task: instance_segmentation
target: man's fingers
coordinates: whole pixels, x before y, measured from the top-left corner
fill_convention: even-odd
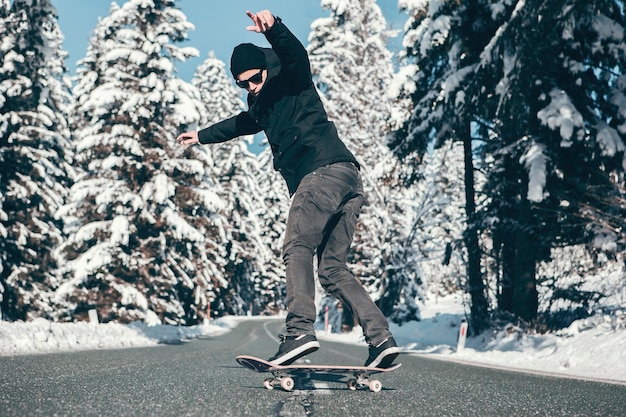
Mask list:
[[[256,15],[249,11],[246,11],[247,16],[251,18],[255,24],[251,26],[247,26],[246,30],[251,31],[260,32],[261,27],[259,23],[257,15]]]
[[[176,140],[179,144],[190,145],[188,144],[193,144],[198,142],[197,138],[194,133],[195,132],[187,132],[180,134],[176,139]]]
[[[273,16],[269,10],[265,10],[255,14],[247,10],[246,13],[254,22],[254,26],[247,26],[247,30],[251,31],[260,32],[264,32],[270,28],[273,24],[274,20]]]
[[[266,30],[270,28],[273,24],[274,18],[272,14],[269,10],[265,10],[258,13],[257,16],[260,22],[263,29],[264,30]]]

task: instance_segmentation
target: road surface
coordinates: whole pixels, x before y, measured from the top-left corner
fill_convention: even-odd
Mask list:
[[[296,389],[292,392],[265,389],[262,383],[267,374],[256,374],[239,366],[234,359],[237,354],[272,356],[277,348],[276,334],[282,331],[282,320],[260,321],[241,322],[233,331],[215,338],[203,339],[181,344],[155,347],[25,356],[0,357],[0,417],[51,416],[217,416],[317,416],[321,417],[344,416],[374,417],[431,416],[626,416],[626,386],[504,371],[433,360],[402,353],[398,360],[404,364],[399,370],[377,376],[384,386],[380,393],[348,390],[342,381],[296,381]],[[321,341],[321,349],[308,357],[315,363],[362,365],[367,354],[365,347]]]

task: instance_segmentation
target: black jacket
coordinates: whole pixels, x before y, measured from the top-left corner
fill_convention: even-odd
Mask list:
[[[289,191],[293,194],[304,176],[320,167],[337,162],[353,162],[358,166],[356,159],[339,138],[334,124],[330,122],[313,83],[308,56],[305,48],[281,21],[278,17],[275,23],[265,35],[273,49],[261,48],[265,54],[268,71],[268,77],[258,97],[248,96],[249,109],[235,116],[217,123],[199,132],[200,142],[204,144],[223,142],[236,137],[265,131],[274,156],[274,168],[280,172],[286,181]]]

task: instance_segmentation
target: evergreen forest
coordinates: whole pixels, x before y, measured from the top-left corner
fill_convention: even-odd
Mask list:
[[[397,0],[398,9],[407,19],[401,34],[392,32],[376,0],[320,0],[328,16],[314,21],[308,39],[301,39],[308,52],[317,89],[341,137],[361,163],[367,202],[361,215],[349,265],[385,314],[397,324],[420,319],[420,306],[445,294],[462,294],[471,331],[476,334],[509,321],[539,331],[555,330],[602,310],[606,315],[626,307],[626,12],[623,0]],[[0,316],[5,321],[28,321],[39,317],[62,322],[84,321],[95,308],[102,322],[192,325],[223,315],[275,314],[284,309],[284,268],[280,252],[290,197],[268,150],[250,152],[251,136],[216,145],[180,147],[174,139],[183,131],[202,128],[247,109],[226,65],[208,50],[192,80],[182,80],[175,66],[201,52],[183,44],[194,26],[173,0],[132,0],[111,4],[109,14],[100,18],[74,76],[69,74],[57,12],[50,0],[0,0]],[[401,50],[390,51],[389,38],[401,36]]]

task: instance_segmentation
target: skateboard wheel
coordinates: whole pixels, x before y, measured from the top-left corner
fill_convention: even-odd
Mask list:
[[[371,380],[369,384],[369,388],[371,392],[380,392],[382,388],[382,383],[378,380]]]
[[[350,390],[354,391],[357,390],[358,386],[357,381],[356,379],[349,379],[347,382],[347,386]]]
[[[282,378],[280,382],[281,387],[286,391],[292,391],[294,387],[294,381],[293,379],[289,377],[284,377],[286,378]]]
[[[264,380],[263,384],[265,388],[269,390],[273,390],[274,388],[274,379],[272,378],[268,378]]]

